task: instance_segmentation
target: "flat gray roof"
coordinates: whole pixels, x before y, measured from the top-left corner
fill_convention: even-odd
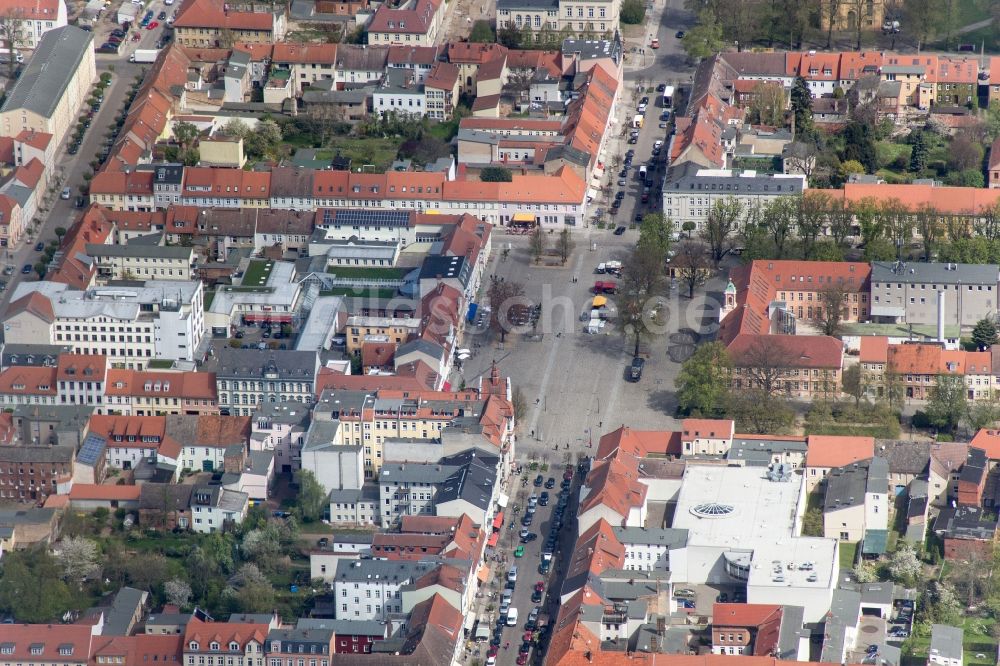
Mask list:
[[[888,282],[915,284],[978,284],[996,286],[1000,280],[1000,266],[993,264],[969,264],[906,262],[872,262],[871,283]]]
[[[90,50],[93,38],[91,33],[70,25],[48,31],[44,34],[27,65],[2,106],[0,113],[18,109],[26,109],[47,118],[52,116],[79,64]]]

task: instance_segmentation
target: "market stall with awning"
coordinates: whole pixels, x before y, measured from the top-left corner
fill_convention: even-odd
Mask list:
[[[494,531],[502,529],[503,524],[503,520],[504,516],[502,511],[497,513],[494,519],[492,526]]]

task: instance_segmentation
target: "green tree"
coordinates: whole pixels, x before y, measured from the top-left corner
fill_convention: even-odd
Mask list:
[[[698,15],[697,24],[686,33],[682,40],[682,46],[689,57],[700,60],[711,56],[720,51],[725,44],[722,28],[715,16],[710,10],[704,9]]]
[[[816,319],[816,323],[823,335],[836,336],[840,331],[847,303],[848,293],[841,282],[829,282],[821,288],[818,295],[819,301]]]
[[[58,241],[61,243],[62,238],[66,235],[67,229],[63,227],[59,226],[54,229],[54,232],[57,237]]]
[[[807,83],[803,77],[799,76],[795,80],[790,95],[790,101],[795,121],[795,137],[800,138],[811,138],[815,133],[811,108],[812,96]]]
[[[890,557],[888,571],[890,576],[894,582],[899,583],[907,587],[913,587],[921,577],[923,567],[916,553],[910,545],[904,541],[900,541],[896,551]]]
[[[843,392],[854,398],[856,407],[860,405],[861,400],[865,397],[865,387],[863,383],[863,376],[861,370],[860,364],[854,364],[845,368],[842,372],[842,378]]]
[[[978,350],[983,351],[988,350],[990,347],[998,342],[998,330],[995,322],[992,318],[986,317],[979,320],[976,324],[972,332],[972,340]]]
[[[963,377],[955,375],[938,375],[936,384],[929,393],[926,412],[929,422],[940,430],[952,433],[968,414],[968,408],[967,391]]]
[[[815,261],[830,261],[837,262],[844,261],[844,251],[833,240],[820,240],[812,247],[812,259]]]
[[[928,159],[929,151],[925,140],[923,131],[917,130],[912,133],[910,141],[912,146],[909,166],[909,170],[917,174],[921,173],[926,169]]]
[[[477,20],[473,25],[468,41],[475,43],[494,43],[496,39],[492,28],[489,22],[484,20]]]
[[[758,388],[749,388],[728,392],[727,413],[736,423],[737,431],[761,434],[775,434],[785,432],[791,425],[794,419],[794,412],[784,400]]]
[[[743,209],[741,203],[730,196],[729,198],[716,201],[709,213],[701,231],[702,239],[707,243],[713,260],[717,263],[731,251],[731,243],[733,235],[736,231]]]
[[[641,342],[661,332],[658,316],[653,309],[648,307],[650,296],[659,285],[662,279],[662,267],[659,271],[651,268],[651,264],[656,265],[654,256],[637,248],[625,264],[617,293],[614,299],[617,311],[616,323],[624,336],[633,340],[634,346],[633,356],[639,356]]]
[[[840,164],[840,174],[843,179],[845,179],[853,174],[865,174],[865,166],[856,160],[846,160]]]
[[[47,271],[47,267],[45,263],[41,262],[36,262],[33,267],[34,271],[38,274],[40,280],[44,278]]]
[[[4,553],[3,572],[0,578],[0,607],[14,615],[17,621],[23,623],[43,623],[57,621],[71,606],[72,601],[69,589],[62,580],[59,566],[45,548],[14,550]]]
[[[641,0],[624,0],[621,6],[620,13],[620,20],[622,24],[633,25],[638,25],[644,22],[645,16],[645,6]]]
[[[673,222],[659,213],[648,213],[643,218],[639,228],[639,234],[638,247],[648,250],[662,262],[666,261],[667,255],[671,245],[674,231]]]
[[[314,522],[320,520],[328,506],[327,493],[312,471],[303,469],[296,474],[298,486],[297,506],[304,522]]]
[[[863,165],[866,173],[873,173],[878,169],[877,151],[875,145],[872,129],[870,125],[856,121],[850,121],[842,131],[845,145],[842,157],[843,161],[856,160]]]
[[[683,363],[675,381],[679,409],[682,413],[690,415],[712,416],[716,414],[724,407],[729,385],[729,374],[731,365],[727,351],[721,342],[716,341],[698,346],[693,355]]]
[[[483,168],[480,172],[480,180],[483,182],[512,182],[513,176],[511,169],[505,167],[495,166]]]
[[[977,433],[980,429],[992,426],[1000,417],[1000,411],[992,401],[988,400],[974,402],[969,408],[969,412],[967,417],[969,428]]]
[[[570,232],[568,229],[563,229],[560,233],[557,242],[557,247],[561,260],[562,264],[565,264],[572,253],[575,245]]]

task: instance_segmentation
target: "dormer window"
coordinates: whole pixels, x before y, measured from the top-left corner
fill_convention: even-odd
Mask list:
[[[44,650],[44,644],[32,644],[29,649],[31,655],[41,655]]]
[[[229,650],[232,651],[239,651],[240,647],[238,643],[234,641],[233,641],[229,643]]]
[[[199,643],[195,641],[191,641],[189,644],[190,649],[194,651],[198,651],[199,649]]]
[[[214,641],[210,643],[210,650],[216,651],[220,649],[220,644]]]

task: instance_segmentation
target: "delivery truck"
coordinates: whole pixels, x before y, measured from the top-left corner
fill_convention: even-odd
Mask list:
[[[138,49],[130,56],[129,61],[133,63],[151,63],[155,62],[160,51],[156,49]]]

